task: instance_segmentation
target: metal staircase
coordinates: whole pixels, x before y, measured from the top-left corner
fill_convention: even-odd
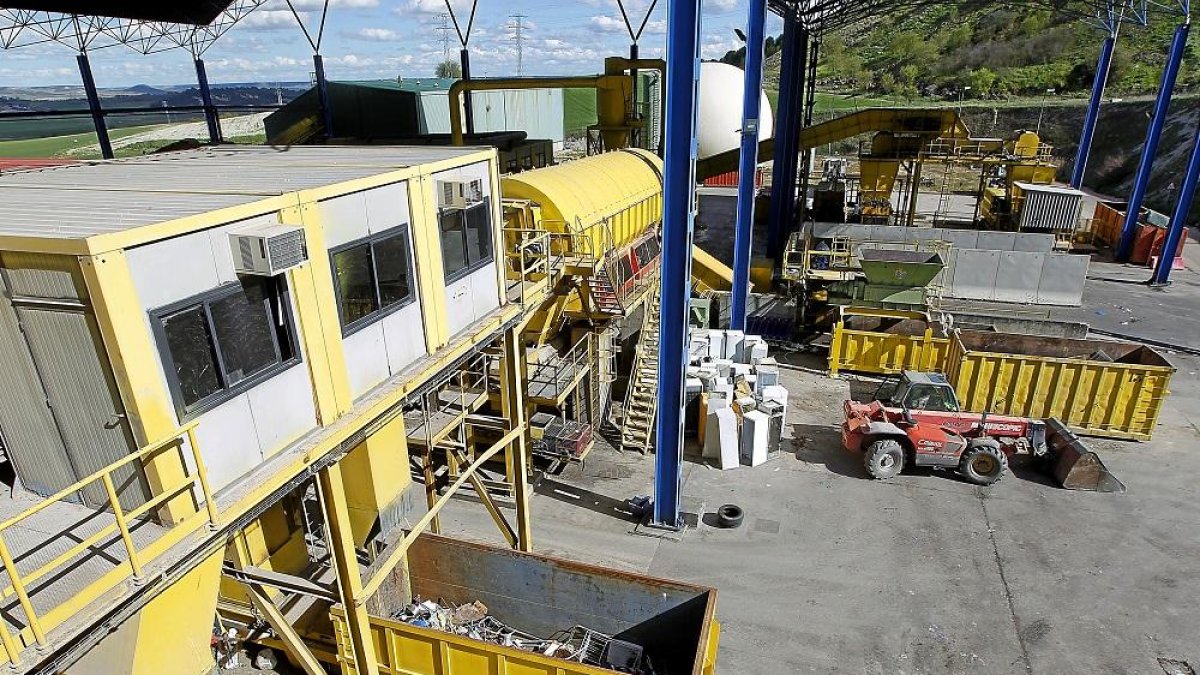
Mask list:
[[[610,276],[605,268],[601,267],[590,281],[589,286],[590,295],[593,303],[593,311],[602,314],[614,316],[623,315],[624,309]]]
[[[644,317],[626,395],[621,430],[621,450],[636,450],[643,454],[650,450],[653,442],[657,400],[659,339],[659,305],[660,285],[654,282],[644,305]]]

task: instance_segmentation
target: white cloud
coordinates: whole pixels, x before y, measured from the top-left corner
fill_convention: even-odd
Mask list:
[[[667,27],[667,23],[665,19],[663,20],[654,20],[647,22],[643,35],[665,35]]]
[[[395,31],[390,29],[370,27],[364,27],[353,33],[352,37],[363,40],[384,42],[397,40],[401,36]]]
[[[727,12],[731,11],[739,6],[740,2],[739,0],[704,0],[704,10],[715,10],[721,12]]]
[[[611,33],[620,33],[627,34],[627,27],[622,19],[606,15],[597,15],[591,17],[589,21],[591,27],[602,32]]]
[[[396,12],[402,14],[413,12],[423,14],[439,14],[447,12],[445,0],[409,0],[407,6],[401,6],[396,8]],[[471,0],[450,0],[450,5],[457,14],[461,13],[465,17],[470,12],[471,4]]]
[[[290,10],[265,10],[261,9],[252,12],[241,20],[238,25],[251,30],[278,30],[298,28],[296,18]],[[308,12],[300,12],[299,15],[302,20],[307,20]]]
[[[726,52],[738,49],[742,44],[732,33],[729,38],[713,35],[706,35],[701,46],[701,57],[707,59],[715,59],[724,56]]]

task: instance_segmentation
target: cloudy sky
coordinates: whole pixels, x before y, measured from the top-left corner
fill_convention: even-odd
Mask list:
[[[525,74],[583,74],[599,72],[604,56],[627,53],[629,40],[616,0],[480,0],[470,41],[473,73],[484,76],[516,74],[515,14],[524,14],[523,70]],[[449,38],[450,56],[457,59],[458,39],[453,30],[441,31],[446,0],[331,0],[321,49],[330,79],[356,79],[430,76],[443,55],[443,35]],[[292,14],[282,0],[270,0],[219,39],[205,55],[211,82],[287,81],[309,80],[312,53]],[[92,61],[97,83],[100,87],[118,87],[142,83],[156,85],[191,83],[195,79],[188,54],[183,49],[145,56],[116,45],[93,52]],[[0,87],[79,83],[72,51],[65,46],[50,44],[0,51]],[[745,0],[704,0],[704,57],[716,58],[737,45],[734,28],[745,25]],[[658,0],[641,41],[641,54],[648,57],[661,56],[665,44],[665,0]],[[312,32],[316,32],[322,0],[292,0]],[[652,0],[625,0],[634,22],[645,16]],[[451,0],[464,25],[471,0]],[[778,32],[780,23],[773,17],[767,31]]]

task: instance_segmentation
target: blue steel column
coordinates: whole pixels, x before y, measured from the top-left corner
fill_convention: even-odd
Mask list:
[[[653,506],[653,524],[669,528],[679,528],[682,474],[684,385],[686,363],[692,238],[694,218],[697,100],[699,69],[700,3],[695,0],[668,0],[667,62],[665,117],[663,245],[661,268],[660,329],[656,426],[655,491]]]
[[[90,112],[103,158],[112,159],[114,155],[103,111],[87,53],[81,51],[77,56],[77,61],[89,106]]]
[[[1162,75],[1160,85],[1131,195],[1128,204],[1128,208],[1116,254],[1116,260],[1123,262],[1128,260],[1132,249],[1139,219],[1140,212],[1150,178],[1159,143],[1161,137],[1191,25],[1186,23],[1177,26],[1166,63]]]
[[[1084,125],[1071,179],[1071,186],[1078,189],[1082,184],[1102,101],[1109,73],[1112,55],[1115,46],[1116,36],[1111,33],[1103,42],[1098,62],[1090,100],[1086,113]]]
[[[1180,239],[1186,231],[1186,224],[1197,188],[1197,184],[1200,179],[1200,126],[1197,126],[1191,155],[1175,209],[1171,217],[1167,234],[1150,283],[1153,286],[1163,286],[1170,283],[1169,279],[1175,252],[1178,247]]]
[[[318,99],[324,127],[324,135],[326,139],[333,138],[334,134],[333,127],[333,118],[328,89],[328,84],[325,75],[322,55],[314,54],[313,59]]]
[[[776,118],[771,205],[768,221],[767,244],[767,256],[778,259],[786,242],[786,236],[793,222],[796,197],[795,190],[797,181],[799,142],[803,109],[805,73],[807,67],[808,33],[794,16],[785,19],[785,24],[778,104]]]
[[[758,152],[764,32],[765,28],[766,0],[749,0],[744,81],[744,94],[734,255],[732,300],[730,329],[745,330],[749,284],[751,251],[756,194],[756,176]]]
[[[213,103],[210,87],[204,62],[201,58],[195,58],[194,63],[209,136],[211,143],[216,144],[222,142],[222,137],[219,119],[216,108]]]

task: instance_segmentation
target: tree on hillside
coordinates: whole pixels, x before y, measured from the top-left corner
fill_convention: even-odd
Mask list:
[[[745,68],[745,62],[746,48],[744,44],[736,50],[730,50],[723,56],[719,59],[720,62],[734,65],[741,68]],[[778,39],[768,35],[764,41],[764,60],[774,55],[782,50],[782,35]],[[741,37],[740,31],[738,36]]]
[[[452,60],[445,60],[437,65],[435,69],[435,77],[450,79],[460,79],[462,75],[460,64]]]

